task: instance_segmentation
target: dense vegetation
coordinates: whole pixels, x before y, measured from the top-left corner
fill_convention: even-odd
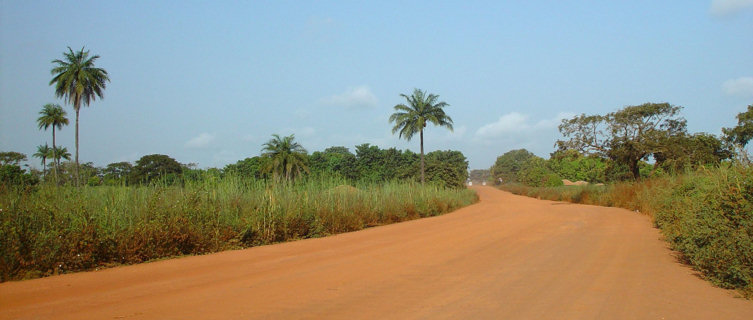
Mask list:
[[[293,183],[280,183],[231,175],[219,176],[206,172],[179,185],[160,180],[148,185],[80,187],[43,184],[32,187],[0,185],[0,280],[34,277],[110,265],[135,263],[169,256],[206,253],[302,238],[309,238],[356,230],[371,226],[442,214],[477,201],[475,193],[469,190],[450,189],[407,181],[349,185],[350,181],[340,178],[310,176]]]
[[[569,141],[559,141],[560,148],[547,161],[524,150],[514,150],[499,157],[491,169],[496,181],[508,182],[500,187],[514,193],[552,200],[628,208],[650,215],[674,249],[682,253],[682,259],[703,273],[710,280],[721,287],[741,289],[747,297],[753,297],[753,168],[744,147],[753,136],[753,105],[737,116],[737,127],[723,129],[724,136],[720,138],[705,133],[689,134],[684,131],[684,120],[677,115],[680,108],[648,104],[637,107],[629,107],[606,116],[579,116],[563,122],[564,135],[574,137]],[[622,117],[619,129],[602,130],[600,139],[594,136],[595,122],[614,121],[613,117]],[[646,125],[643,121],[654,121],[657,110],[666,110],[665,116],[672,116],[673,125]],[[581,186],[562,186],[560,179],[607,183]],[[601,150],[585,154],[584,150],[600,146]],[[628,138],[624,133],[633,131],[641,133]],[[647,162],[649,156],[653,158],[654,164]],[[633,118],[625,118],[628,113]]]

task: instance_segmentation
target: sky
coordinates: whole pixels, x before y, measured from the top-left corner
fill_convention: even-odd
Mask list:
[[[547,158],[561,136],[556,128],[562,119],[581,114],[606,114],[627,106],[663,101],[682,107],[690,132],[721,133],[721,128],[735,126],[735,116],[753,102],[753,0],[669,1],[88,1],[0,1],[0,151],[17,151],[31,156],[39,145],[51,144],[51,132],[37,129],[38,113],[46,103],[59,103],[65,108],[72,123],[58,132],[57,143],[74,152],[74,112],[72,106],[55,97],[50,85],[52,60],[61,58],[68,47],[87,50],[101,57],[95,62],[111,76],[103,97],[80,109],[80,159],[101,166],[120,161],[135,161],[147,154],[167,154],[182,163],[195,163],[199,168],[221,167],[258,154],[272,134],[293,135],[310,152],[343,145],[352,151],[365,142],[383,148],[419,150],[418,136],[409,142],[392,133],[388,119],[395,105],[406,101],[399,94],[410,94],[415,87],[435,94],[450,105],[444,110],[454,121],[454,130],[429,125],[425,134],[425,150],[459,150],[467,156],[471,169],[489,169],[498,155],[521,147]],[[40,169],[39,160],[30,158],[30,164]]]

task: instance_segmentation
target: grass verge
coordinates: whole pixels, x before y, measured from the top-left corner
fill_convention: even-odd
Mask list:
[[[391,182],[379,185],[348,186],[346,181],[334,178],[314,178],[292,184],[268,184],[262,181],[227,177],[220,179],[209,179],[180,186],[157,185],[133,187],[58,187],[42,185],[34,188],[13,188],[0,185],[0,281],[44,276],[119,264],[132,264],[171,256],[201,254],[303,238],[310,238],[357,230],[367,227],[442,214],[476,202],[478,196],[471,190],[447,189],[407,182]]]

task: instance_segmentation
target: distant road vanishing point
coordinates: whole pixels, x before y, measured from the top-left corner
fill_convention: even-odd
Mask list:
[[[753,302],[736,297],[734,292],[717,288],[698,277],[694,271],[678,262],[647,217],[627,210],[538,200],[514,195],[488,187],[474,187],[481,199],[479,203],[442,216],[417,220],[323,238],[298,241],[202,256],[196,256],[32,280],[0,284],[0,319],[407,319],[753,319]]]

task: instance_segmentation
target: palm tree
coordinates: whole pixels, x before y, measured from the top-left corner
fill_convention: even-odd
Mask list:
[[[43,166],[43,178],[46,178],[46,161],[47,159],[52,157],[53,155],[53,149],[51,148],[46,144],[44,145],[39,145],[37,151],[33,156],[33,157],[40,158],[42,162]]]
[[[68,103],[72,104],[76,114],[75,141],[75,165],[76,184],[79,185],[79,112],[82,103],[87,106],[98,97],[102,98],[106,83],[110,81],[107,71],[101,68],[94,67],[94,62],[101,56],[95,55],[89,58],[89,51],[84,51],[84,47],[79,51],[75,52],[68,46],[69,52],[63,52],[64,60],[57,59],[52,61],[54,65],[51,71],[53,78],[50,82],[51,85],[55,84],[55,92],[57,97],[66,99]]]
[[[424,146],[423,137],[424,129],[428,122],[453,130],[453,122],[451,118],[445,114],[443,108],[450,105],[443,101],[437,102],[439,96],[434,94],[427,94],[423,91],[415,88],[413,93],[410,97],[404,94],[399,95],[406,99],[408,104],[399,104],[394,106],[395,113],[390,116],[389,122],[394,122],[395,124],[392,130],[393,134],[399,131],[399,137],[409,140],[418,132],[420,135],[421,169],[421,179],[422,185],[425,181]]]
[[[268,158],[267,164],[263,168],[265,172],[272,172],[276,180],[284,179],[288,182],[304,172],[309,171],[306,165],[306,161],[307,151],[298,143],[294,141],[294,135],[281,137],[277,134],[272,134],[273,138],[263,145],[262,152],[262,157]]]
[[[37,120],[39,128],[46,130],[50,127],[52,127],[52,148],[56,149],[56,138],[55,129],[62,129],[63,126],[69,124],[66,111],[58,104],[46,104],[40,112],[39,111],[40,116]],[[54,165],[55,175],[57,178],[57,167],[60,163],[53,161]]]
[[[69,160],[70,162],[71,156],[66,147],[56,147],[51,150],[51,155],[53,159],[59,163],[61,159]]]

